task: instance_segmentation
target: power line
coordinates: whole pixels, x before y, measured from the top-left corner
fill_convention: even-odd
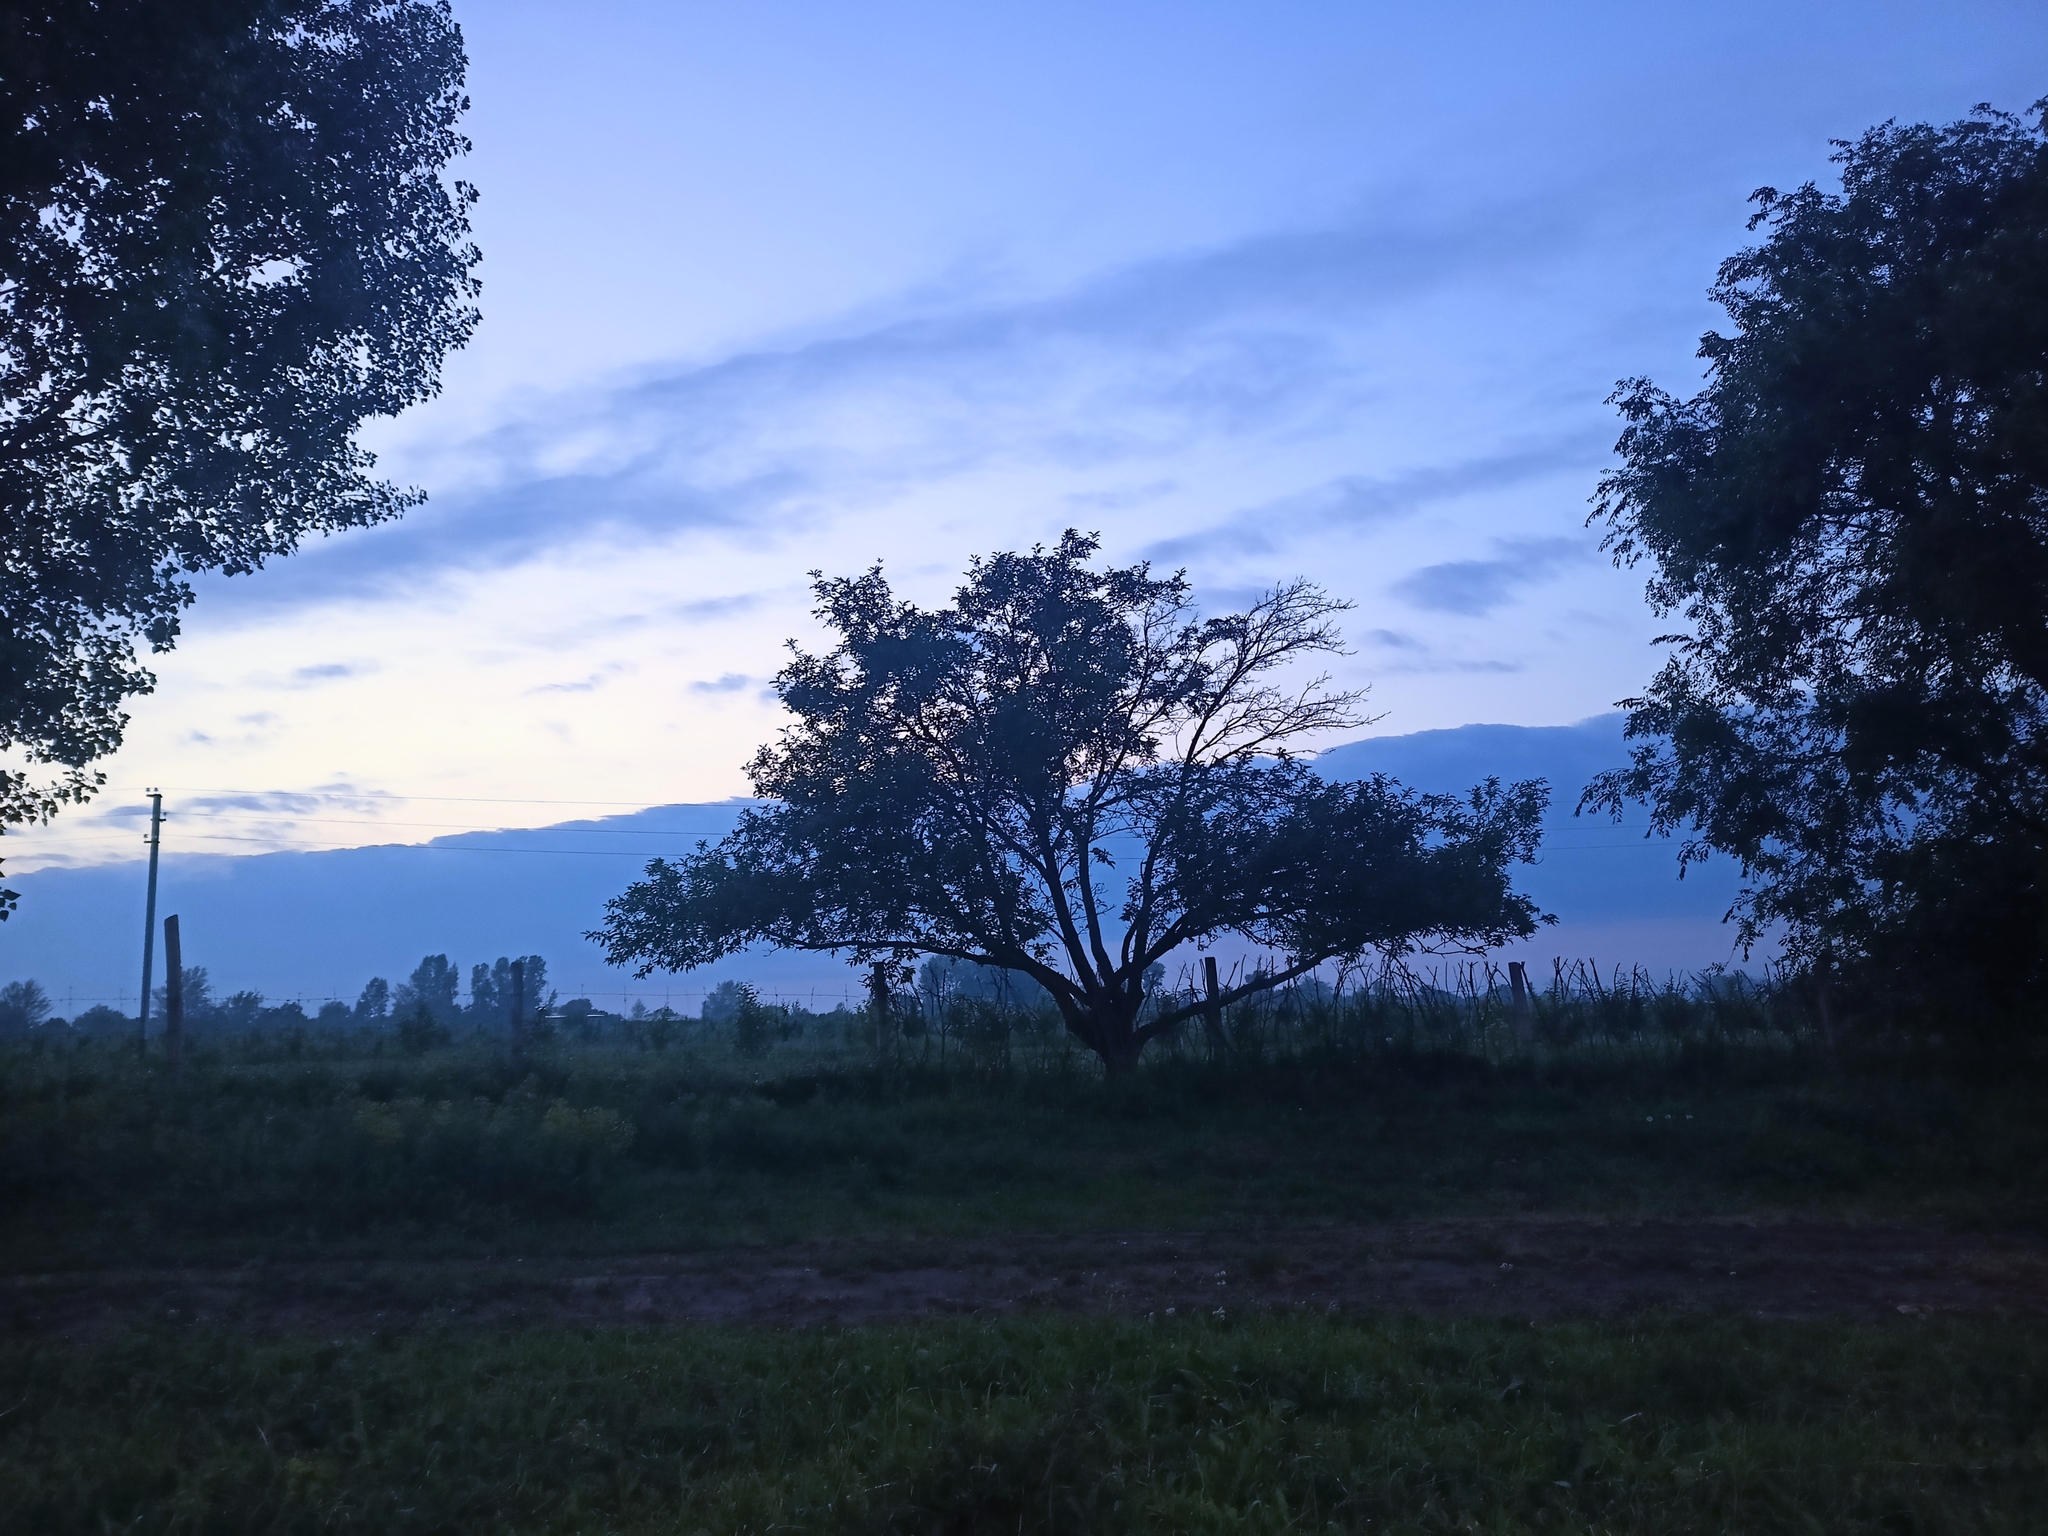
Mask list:
[[[423,801],[454,803],[594,805],[598,806],[627,806],[646,809],[678,802],[647,799],[622,801],[570,799],[539,797],[493,797],[418,795],[382,790],[268,789],[239,787],[165,786],[165,793],[183,793],[314,796],[334,799]],[[104,786],[107,791],[123,793],[142,793],[141,786]],[[689,802],[700,804],[719,804],[725,802]]]

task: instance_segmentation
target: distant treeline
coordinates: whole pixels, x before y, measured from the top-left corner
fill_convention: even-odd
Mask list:
[[[385,977],[371,977],[353,1004],[331,999],[310,1015],[298,1000],[269,1005],[262,993],[248,989],[217,996],[206,966],[182,968],[182,999],[185,1028],[195,1034],[260,1032],[316,1024],[329,1027],[414,1023],[448,1031],[461,1027],[497,1031],[509,1028],[514,1004],[513,956],[471,966],[467,1003],[462,1000],[459,968],[444,954],[428,955],[396,986]],[[28,979],[0,987],[0,1037],[63,1026],[93,1035],[133,1029],[135,1018],[103,1003],[87,1009],[68,1021],[54,1015],[54,1004],[40,984]],[[585,1013],[596,1011],[587,999],[562,1005],[557,993],[548,990],[546,961],[539,955],[519,957],[523,965],[523,1012],[528,1019],[546,1018],[562,1006]],[[150,1009],[153,1025],[166,1016],[167,988],[155,988]]]
[[[651,1009],[638,1001],[625,1013],[607,1012],[589,998],[563,999],[549,985],[543,956],[505,957],[471,966],[466,1001],[460,983],[460,968],[444,954],[425,955],[401,983],[372,976],[353,1003],[331,999],[310,1013],[299,1000],[272,1004],[254,989],[217,995],[207,967],[193,966],[181,970],[185,1028],[193,1033],[240,1034],[307,1026],[425,1026],[442,1032],[509,1030],[515,1001],[512,968],[516,957],[522,965],[523,1017],[528,1023],[566,1023],[588,1032],[616,1022],[684,1022],[693,1018],[707,1025],[751,1024],[764,1010],[781,1020],[772,1028],[788,1039],[787,1021],[818,1016],[802,1006],[765,1003],[751,984],[727,978],[708,990],[695,1016],[667,1006]],[[916,1036],[952,1002],[974,1000],[1031,1010],[1051,1005],[1047,993],[1027,976],[934,957],[921,966],[911,987],[898,989],[905,1033]],[[0,985],[0,1038],[19,1037],[43,1028],[67,1028],[90,1034],[115,1034],[135,1028],[135,1017],[101,1003],[68,1020],[58,1016],[46,989],[32,979]],[[152,994],[152,1026],[166,1017],[167,989],[159,985]]]

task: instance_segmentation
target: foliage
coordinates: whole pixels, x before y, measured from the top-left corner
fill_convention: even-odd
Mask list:
[[[767,1055],[777,1039],[777,1024],[787,1017],[784,1011],[763,1003],[753,986],[742,984],[732,1018],[734,1050],[744,1058],[755,1061]]]
[[[662,1039],[654,1014],[603,1041],[536,1043],[518,1060],[486,1035],[410,1055],[388,1031],[299,1029],[197,1038],[176,1075],[137,1055],[129,1030],[110,1043],[46,1028],[0,1054],[0,1253],[14,1270],[375,1255],[646,1251],[802,1237],[1201,1229],[1502,1213],[1930,1216],[1995,1223],[2041,1219],[2040,1167],[2048,1152],[2040,1067],[1978,1072],[1970,1055],[1907,1039],[1821,1056],[1809,997],[1793,986],[1654,988],[1585,972],[1562,975],[1538,996],[1539,1043],[1516,1042],[1503,995],[1446,975],[1308,999],[1304,989],[1256,994],[1228,1012],[1228,1051],[1213,1061],[1176,1036],[1112,1080],[1057,1025],[971,998],[943,1026],[879,1059],[867,1030],[808,1027],[761,1061],[741,1056],[725,1030]],[[590,1131],[599,1110],[618,1134]]]
[[[391,1002],[391,987],[386,979],[374,976],[363,988],[353,1010],[353,1019],[359,1023],[374,1023],[389,1017]]]
[[[1535,907],[1510,889],[1507,865],[1532,858],[1547,792],[1541,783],[1483,785],[1464,797],[1415,795],[1384,779],[1328,784],[1285,753],[1301,736],[1362,723],[1358,695],[1272,675],[1338,650],[1333,603],[1305,581],[1277,588],[1243,612],[1200,621],[1184,576],[1153,577],[1146,566],[1094,571],[1095,540],[1069,530],[1056,549],[978,559],[950,609],[927,611],[895,599],[878,566],[857,579],[815,579],[819,615],[841,638],[827,655],[797,653],[776,684],[796,723],[749,766],[754,788],[772,807],[748,812],[729,838],[677,861],[653,860],[643,880],[610,903],[599,939],[612,962],[689,970],[758,943],[907,963],[924,953],[1020,971],[1050,993],[1069,1031],[1116,1072],[1194,1009],[1144,1016],[1146,971],[1176,950],[1228,932],[1289,956],[1286,966],[1243,983],[1232,999],[1372,948],[1398,954],[1423,941],[1485,947],[1534,931]]]
[[[125,697],[153,686],[133,646],[171,647],[197,571],[249,572],[315,534],[384,520],[418,499],[370,476],[371,456],[354,442],[358,425],[430,397],[446,352],[465,343],[477,320],[466,186],[441,174],[468,147],[455,126],[466,106],[462,41],[445,0],[60,0],[9,10],[0,25],[0,583],[0,746],[63,770],[48,784],[21,770],[0,769],[0,830],[90,793],[100,780],[86,766],[119,745]]]
[[[0,1036],[20,1036],[43,1024],[53,1010],[46,991],[34,980],[22,980],[0,985]]]
[[[754,991],[751,987],[737,980],[729,978],[721,981],[707,992],[700,1006],[700,1017],[706,1024],[728,1024],[736,1017],[743,996]]]
[[[424,956],[405,981],[393,991],[391,1001],[394,1015],[408,1017],[423,1009],[438,1024],[444,1025],[458,1017],[460,1012],[456,999],[460,980],[459,969],[451,963],[445,954]]]
[[[253,1339],[233,1329],[174,1329],[83,1343],[15,1343],[0,1354],[0,1500],[23,1531],[424,1532],[474,1529],[757,1532],[1516,1531],[1951,1533],[2034,1529],[2048,1469],[2048,1332],[2037,1322],[1812,1323],[1647,1317],[1616,1324],[1237,1315],[1221,1319],[951,1321],[884,1329],[510,1328]]]
[[[469,1017],[474,1026],[503,1031],[511,1027],[514,993],[511,972],[512,958],[501,956],[492,965],[476,964],[471,970]],[[523,1006],[528,1024],[546,1005],[546,962],[539,955],[522,956]]]
[[[1712,294],[1734,321],[1733,335],[1707,334],[1708,388],[1682,401],[1637,378],[1619,386],[1621,465],[1601,481],[1595,513],[1619,562],[1655,561],[1650,600],[1690,625],[1645,696],[1626,701],[1634,764],[1593,784],[1584,804],[1647,800],[1659,831],[1691,830],[1686,864],[1718,851],[1738,858],[1753,883],[1736,908],[1746,944],[1773,930],[1826,980],[1845,961],[1895,1005],[1953,1029],[1972,1013],[1984,1023],[2048,988],[2048,101],[2034,125],[1988,108],[1947,127],[1884,125],[1839,148],[1841,192],[1759,190],[1755,219],[1769,238],[1723,263]]]
[[[179,971],[181,1003],[187,1027],[199,1027],[209,1020],[215,1007],[210,976],[207,968],[202,966],[184,966]],[[161,1021],[168,1017],[168,985],[160,985],[153,991],[151,1013],[153,1019]]]
[[[408,1055],[419,1056],[436,1047],[448,1044],[452,1038],[451,1032],[437,1020],[433,1011],[423,1000],[415,1003],[412,1012],[399,1021],[396,1032],[399,1045]]]
[[[71,1028],[81,1035],[89,1037],[113,1037],[127,1034],[135,1028],[135,1020],[106,1004],[96,1004],[84,1010],[71,1021]]]

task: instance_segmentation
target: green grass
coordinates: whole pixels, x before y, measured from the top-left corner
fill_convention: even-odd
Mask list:
[[[1795,1048],[1715,1048],[1509,1060],[1404,1049],[1210,1064],[1165,1060],[1115,1085],[1060,1057],[1008,1073],[874,1070],[849,1057],[782,1055],[756,1065],[729,1056],[559,1045],[521,1064],[475,1044],[414,1058],[365,1048],[298,1060],[212,1049],[177,1074],[104,1049],[0,1055],[0,1263],[16,1272],[91,1265],[302,1257],[648,1251],[833,1236],[869,1238],[1312,1224],[1426,1216],[1796,1214],[2028,1223],[2045,1214],[2038,1171],[2048,1159],[2038,1070],[1979,1072],[1935,1056],[1837,1064]]]
[[[2048,1326],[1956,1321],[1889,1325],[1640,1320],[1617,1324],[1433,1323],[1281,1315],[1235,1318],[957,1323],[860,1331],[560,1330],[252,1342],[220,1333],[142,1334],[84,1347],[0,1351],[0,1503],[11,1531],[260,1532],[611,1531],[1242,1531],[2014,1532],[2040,1530],[2048,1472]]]

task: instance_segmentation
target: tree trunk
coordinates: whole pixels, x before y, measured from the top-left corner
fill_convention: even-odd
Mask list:
[[[1533,1039],[1535,1032],[1535,1019],[1531,991],[1527,979],[1524,961],[1509,961],[1508,967],[1511,989],[1511,1018],[1513,1031],[1518,1042],[1527,1046]]]
[[[1069,1020],[1069,1031],[1095,1052],[1104,1065],[1106,1075],[1112,1078],[1126,1077],[1136,1069],[1144,1044],[1136,1027],[1136,1009],[1122,1010],[1112,1005],[1078,1014]]]
[[[1135,1039],[1134,1032],[1126,1030],[1122,1039],[1112,1041],[1096,1048],[1103,1062],[1106,1075],[1113,1079],[1126,1078],[1135,1072],[1143,1045]]]

